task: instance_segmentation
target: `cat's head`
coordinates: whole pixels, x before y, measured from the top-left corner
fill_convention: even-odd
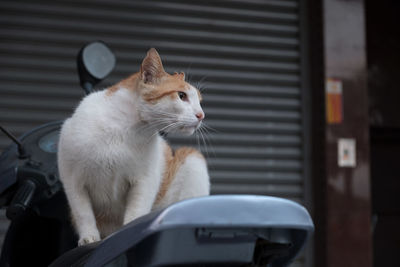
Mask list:
[[[176,132],[189,135],[194,133],[194,131],[200,127],[205,115],[200,105],[201,97],[199,90],[186,82],[184,73],[176,73],[172,75],[165,72],[159,55],[153,47],[148,52],[141,65],[138,80],[138,90],[140,98],[139,111],[140,117],[142,121],[155,126],[159,131],[170,132]]]

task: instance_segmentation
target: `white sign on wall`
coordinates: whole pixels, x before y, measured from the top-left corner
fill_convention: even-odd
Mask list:
[[[356,165],[356,143],[355,139],[349,138],[340,138],[338,141],[338,163],[339,167],[355,167]]]

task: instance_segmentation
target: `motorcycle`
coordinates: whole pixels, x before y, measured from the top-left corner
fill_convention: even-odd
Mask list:
[[[156,211],[135,220],[102,241],[76,248],[77,237],[71,225],[68,204],[58,176],[57,163],[57,144],[62,120],[40,126],[17,138],[1,126],[0,128],[14,143],[4,150],[0,157],[0,207],[6,208],[6,215],[11,221],[1,252],[0,266],[50,266],[54,267],[71,266],[269,266],[288,266],[305,245],[314,228],[313,223],[306,209],[291,201],[273,197],[244,195],[211,196],[186,200],[174,204],[160,211]],[[104,79],[114,68],[116,60],[110,49],[102,42],[93,42],[83,47],[78,54],[78,69],[81,86],[87,94],[93,91],[94,85]]]

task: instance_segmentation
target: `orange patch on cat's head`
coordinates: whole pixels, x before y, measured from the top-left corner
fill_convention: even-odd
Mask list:
[[[173,99],[178,98],[178,92],[184,92],[189,90],[189,85],[178,77],[171,75],[167,74],[162,77],[160,83],[153,85],[149,87],[144,87],[142,90],[142,98],[146,101],[152,103],[156,102],[162,98],[167,96]]]
[[[183,72],[179,73],[175,73],[171,75],[165,72],[161,59],[157,51],[153,48],[148,51],[147,55],[143,61],[141,66],[140,73],[140,81],[139,85],[140,89],[140,93],[143,99],[147,102],[154,103],[164,97],[168,96],[174,99],[178,97],[178,92],[184,92],[190,90],[190,85],[185,82],[185,75]],[[199,98],[201,98],[199,91]]]
[[[185,82],[185,74],[182,72],[178,73],[176,72],[171,75],[166,72],[163,67],[162,61],[156,49],[152,48],[148,51],[141,65],[140,72],[136,73],[124,80],[108,89],[108,95],[110,95],[121,88],[126,88],[133,91],[138,91],[139,93],[146,102],[154,103],[166,96],[173,98],[178,98],[178,92],[184,92],[190,90],[190,85]],[[200,101],[202,98],[200,92],[197,90]]]
[[[185,80],[185,74],[182,72],[179,73],[175,72],[173,76],[183,81]]]

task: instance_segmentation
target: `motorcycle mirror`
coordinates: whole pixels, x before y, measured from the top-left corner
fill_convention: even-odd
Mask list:
[[[100,41],[96,41],[85,45],[80,51],[77,58],[78,70],[80,81],[81,86],[87,94],[91,93],[94,86],[110,74],[114,67],[116,62],[116,58],[111,50],[104,42]]]

